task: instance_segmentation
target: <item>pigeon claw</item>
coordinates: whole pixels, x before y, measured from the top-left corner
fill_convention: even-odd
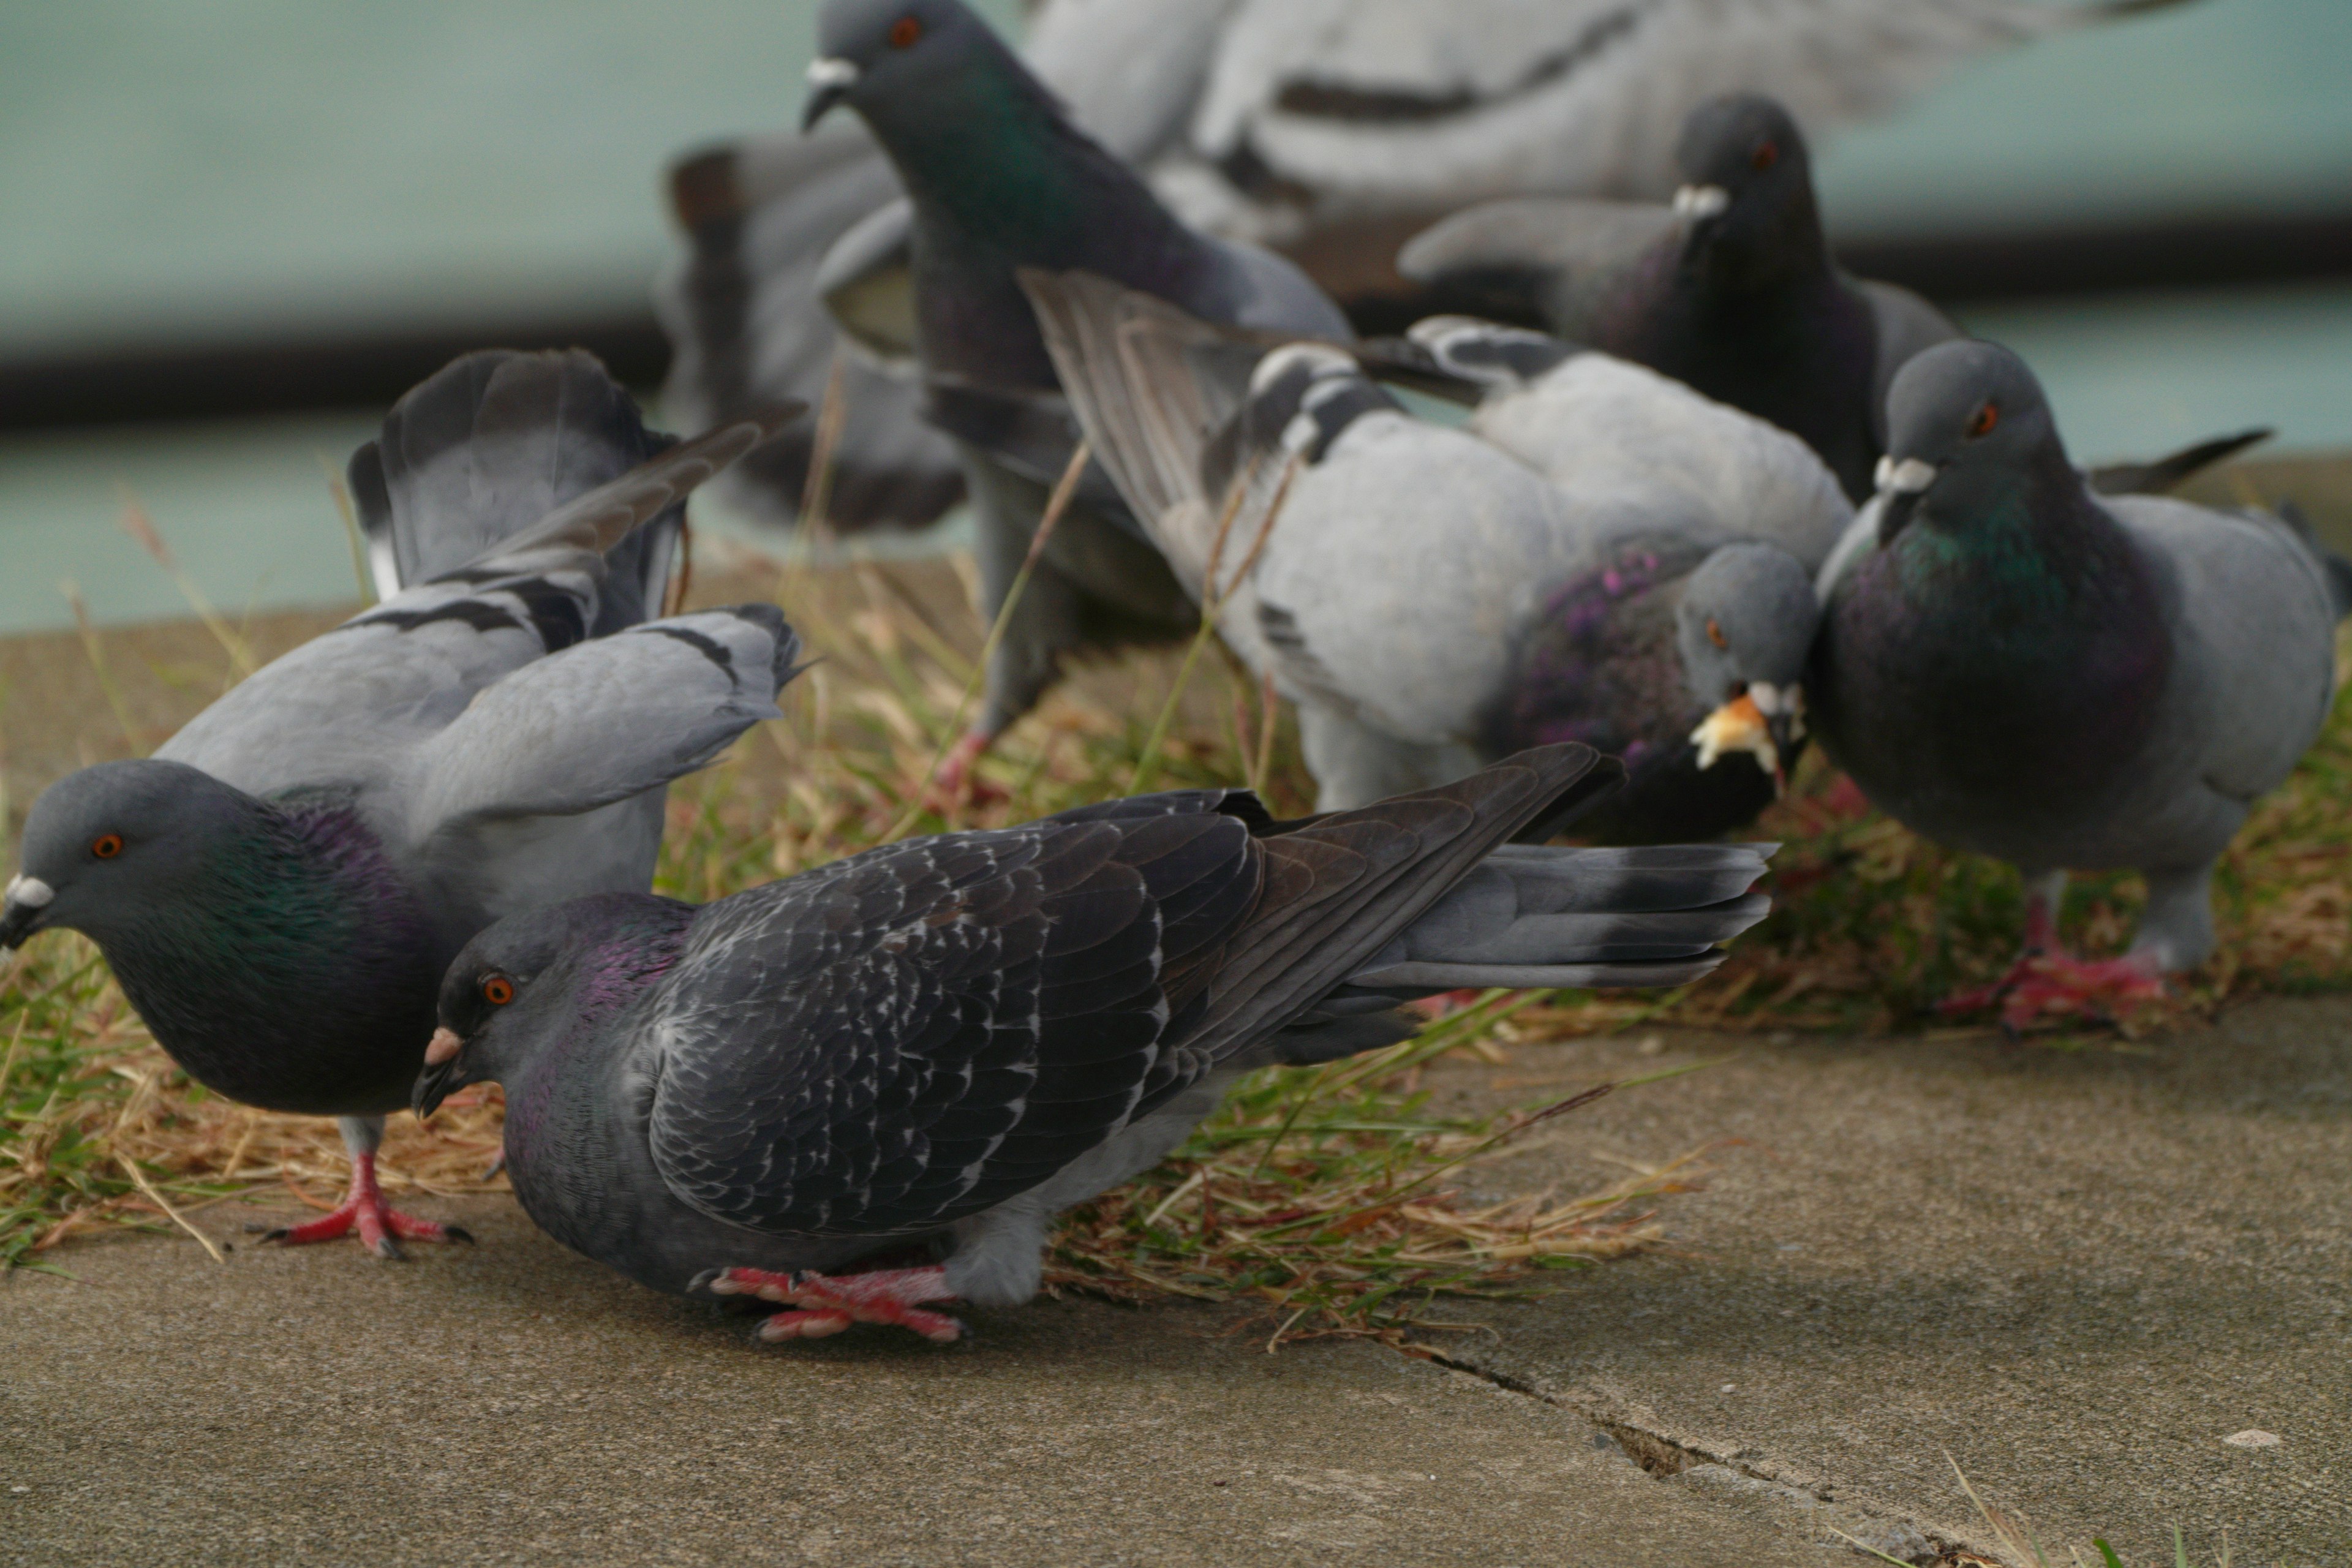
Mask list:
[[[1997,983],[1954,994],[1938,1005],[1938,1011],[1948,1016],[1975,1012],[1999,1005],[2001,1028],[2014,1036],[2041,1021],[2074,1016],[2115,1022],[2142,1005],[2161,1001],[2167,993],[2161,977],[2140,960],[2129,956],[2102,961],[2083,961],[2054,948],[2023,953]]]
[[[473,1242],[473,1237],[461,1227],[411,1216],[388,1205],[375,1179],[373,1155],[361,1155],[355,1160],[352,1182],[344,1202],[330,1213],[298,1226],[275,1227],[261,1238],[291,1246],[337,1239],[356,1231],[363,1246],[379,1258],[396,1260],[404,1256],[397,1243],[402,1239],[437,1242]]]
[[[789,1307],[764,1319],[756,1333],[764,1342],[825,1337],[841,1332],[856,1321],[901,1326],[940,1344],[954,1342],[968,1331],[955,1317],[921,1310],[919,1304],[951,1300],[943,1268],[934,1266],[835,1276],[806,1272],[782,1273],[739,1268],[723,1269],[708,1279],[706,1289],[716,1295],[749,1295]]]

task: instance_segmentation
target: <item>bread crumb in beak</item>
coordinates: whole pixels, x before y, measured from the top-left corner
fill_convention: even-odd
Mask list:
[[[1700,748],[1696,765],[1703,770],[1714,765],[1722,756],[1743,751],[1755,756],[1760,766],[1774,776],[1777,787],[1782,777],[1779,754],[1765,719],[1753,697],[1746,692],[1716,709],[1691,732],[1690,740]]]

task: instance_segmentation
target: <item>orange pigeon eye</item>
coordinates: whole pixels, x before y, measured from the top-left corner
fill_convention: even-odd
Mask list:
[[[1759,173],[1770,170],[1779,161],[1780,152],[1776,142],[1768,141],[1759,145],[1751,154],[1751,168]]]
[[[1727,638],[1716,619],[1710,617],[1706,624],[1706,634],[1711,643],[1719,649],[1727,648]]]
[[[513,983],[503,974],[492,974],[482,981],[480,990],[485,1000],[496,1006],[502,1006],[512,1001],[515,993]]]
[[[91,853],[96,858],[108,859],[118,857],[124,847],[123,839],[118,834],[109,833],[100,836],[91,844]]]
[[[920,38],[922,32],[921,23],[913,16],[905,16],[897,20],[889,30],[888,38],[892,47],[900,49],[909,48]]]
[[[1979,438],[1989,434],[1996,427],[1999,417],[1999,410],[1993,403],[1988,402],[1979,407],[1970,419],[1967,428],[1967,435],[1972,438]]]

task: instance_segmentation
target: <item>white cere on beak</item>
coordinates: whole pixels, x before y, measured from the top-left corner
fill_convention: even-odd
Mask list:
[[[1719,215],[1730,205],[1730,195],[1726,188],[1717,185],[1685,184],[1676,191],[1673,199],[1673,210],[1676,215],[1696,219],[1705,219]]]
[[[1801,738],[1805,732],[1802,721],[1804,704],[1802,688],[1793,684],[1784,689],[1769,682],[1755,682],[1749,686],[1748,694],[1753,700],[1759,712],[1768,718],[1783,715],[1789,718],[1791,739]]]
[[[424,1058],[427,1066],[438,1066],[455,1058],[460,1051],[463,1042],[456,1033],[445,1027],[436,1028],[430,1041]]]
[[[47,907],[55,898],[54,889],[42,879],[21,874],[8,881],[4,894],[0,894],[0,903],[35,909]]]
[[[1898,461],[1884,455],[1879,460],[1874,475],[1875,488],[1882,492],[1890,491],[1899,494],[1914,494],[1924,492],[1935,480],[1937,471],[1935,466],[1919,458],[1905,458]]]
[[[809,86],[819,89],[844,88],[855,85],[860,78],[860,68],[856,62],[845,58],[826,57],[814,59],[806,68],[805,80]]]

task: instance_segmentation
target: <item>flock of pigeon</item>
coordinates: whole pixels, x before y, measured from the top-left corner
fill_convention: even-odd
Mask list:
[[[2030,888],[2025,956],[1983,997],[2011,1018],[2147,994],[2213,947],[2207,877],[2237,826],[2318,733],[2352,573],[2289,517],[2201,509],[2158,494],[2244,437],[2099,474],[2074,468],[2031,370],[1901,289],[1847,277],[1829,258],[1796,117],[1689,64],[1730,48],[1818,118],[1863,106],[1805,19],[1852,20],[1850,0],[1759,0],[1719,12],[1772,25],[1696,49],[1692,5],[1422,7],[1396,0],[1053,0],[1022,59],[958,0],[828,0],[804,121],[846,109],[866,132],[726,149],[682,163],[674,190],[695,247],[665,295],[679,355],[669,399],[707,433],[673,442],[583,353],[464,356],[404,396],[349,470],[382,602],[246,679],[150,757],[83,769],[35,802],[0,917],[0,948],[56,927],[95,940],[153,1037],[196,1080],[249,1105],[339,1117],[354,1164],[346,1203],[280,1239],[460,1237],[386,1205],[373,1165],[385,1115],[484,1081],[506,1087],[505,1163],[530,1217],[562,1242],[659,1290],[760,1299],[770,1341],[891,1322],[943,1342],[965,1331],[940,1305],[1029,1300],[1054,1215],[1157,1163],[1247,1069],[1336,1059],[1407,1037],[1406,1002],[1465,987],[1681,985],[1764,914],[1765,845],[1718,841],[1767,806],[1811,739],[1881,808],[1929,837],[2016,863]],[[799,643],[771,605],[661,616],[688,491],[729,469],[738,497],[795,495],[812,454],[793,393],[831,363],[845,513],[921,523],[963,494],[978,519],[983,609],[1007,626],[961,768],[1037,700],[1070,653],[1182,634],[1201,617],[1297,709],[1318,814],[1281,822],[1242,788],[1117,799],[1008,828],[903,840],[700,908],[649,894],[667,787],[775,711]],[[1873,26],[1832,31],[1890,80],[1958,48],[2053,27],[2067,14],[1997,0],[1871,2]],[[2127,955],[2087,963],[2058,949],[2053,921],[2067,868],[2141,869],[2150,903]],[[1361,338],[1327,279],[1354,271],[1451,309]]]

